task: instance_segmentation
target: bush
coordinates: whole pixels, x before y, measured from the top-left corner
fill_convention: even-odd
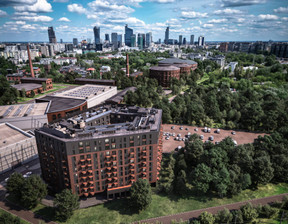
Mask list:
[[[258,214],[257,210],[253,207],[251,203],[249,203],[245,205],[240,208],[241,210],[244,221],[251,222],[255,220],[258,216]]]
[[[270,218],[269,219],[277,217],[279,213],[279,209],[271,207],[270,205],[266,205],[262,206],[261,210],[260,215],[266,218]]]

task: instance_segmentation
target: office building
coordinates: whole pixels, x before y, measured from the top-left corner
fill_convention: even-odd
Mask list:
[[[106,42],[110,42],[109,34],[105,34],[105,40]]]
[[[152,33],[150,32],[148,33],[146,33],[146,47],[149,47],[151,45],[152,41]]]
[[[131,37],[133,34],[133,29],[127,27],[129,26],[126,24],[125,29],[125,45],[131,47]]]
[[[65,188],[71,189],[74,194],[85,197],[93,196],[100,193],[107,195],[107,198],[118,196],[129,191],[132,184],[139,179],[145,179],[151,183],[156,183],[159,178],[159,171],[161,167],[162,153],[162,130],[161,126],[162,110],[150,109],[135,107],[118,106],[114,107],[106,105],[94,109],[85,113],[60,122],[55,125],[47,125],[35,131],[36,139],[43,180],[56,192],[60,192]]]
[[[166,44],[168,44],[169,38],[169,25],[166,29],[165,33],[165,37],[164,42]]]
[[[76,48],[78,45],[78,39],[77,38],[73,38],[73,44]]]
[[[205,44],[204,36],[199,36],[198,41],[198,46],[204,46]]]
[[[60,43],[62,44],[63,43],[63,39],[60,39]]]
[[[120,34],[117,36],[118,46],[119,48],[122,47],[122,34]]]
[[[48,27],[48,31],[49,43],[57,43],[56,37],[55,33],[53,29],[53,25],[52,27]]]
[[[183,38],[183,45],[186,45],[187,43],[186,38]]]
[[[112,33],[111,35],[111,39],[114,49],[118,49],[118,34],[116,33]]]
[[[134,33],[131,37],[131,47],[136,47],[136,36]]]
[[[190,38],[190,45],[194,45],[194,35],[191,35]]]
[[[179,35],[179,43],[177,44],[182,45],[183,43],[183,36],[181,35]]]
[[[159,38],[158,43],[161,44],[161,38]]]
[[[141,51],[143,48],[143,35],[142,34],[138,34],[138,38],[137,45],[138,43],[138,47]]]
[[[224,42],[220,44],[219,50],[222,52],[227,52],[228,50],[229,43],[228,42]]]
[[[100,44],[100,27],[95,26],[93,29],[94,33],[94,36],[95,44]]]

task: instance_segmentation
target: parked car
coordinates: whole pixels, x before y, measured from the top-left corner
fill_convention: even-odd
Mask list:
[[[193,129],[197,132],[198,132],[198,128]]]
[[[231,132],[232,135],[236,135],[236,132],[234,131]]]
[[[200,139],[203,140],[204,138],[204,136],[202,135],[200,135]]]

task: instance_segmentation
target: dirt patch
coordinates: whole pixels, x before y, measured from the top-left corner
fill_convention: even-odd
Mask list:
[[[253,143],[254,141],[259,135],[263,136],[266,134],[264,133],[257,133],[240,131],[230,130],[226,130],[220,129],[220,134],[214,132],[218,129],[214,128],[211,128],[211,132],[209,133],[205,133],[203,127],[195,127],[191,126],[183,125],[163,124],[163,132],[165,133],[169,132],[170,133],[175,133],[175,137],[171,136],[169,140],[165,140],[166,136],[163,136],[163,152],[166,153],[173,152],[178,146],[182,146],[182,148],[185,144],[184,141],[177,141],[173,139],[179,134],[181,134],[181,138],[185,137],[190,131],[191,135],[196,134],[205,136],[204,137],[203,142],[205,142],[211,136],[215,137],[213,138],[215,139],[211,142],[215,143],[217,141],[219,142],[226,138],[226,137],[230,137],[237,142],[238,145],[241,144]],[[195,131],[195,128],[198,128],[198,131]],[[235,131],[235,135],[232,134],[233,131]],[[182,131],[179,127],[183,127]],[[174,126],[174,129],[171,129],[172,126]]]

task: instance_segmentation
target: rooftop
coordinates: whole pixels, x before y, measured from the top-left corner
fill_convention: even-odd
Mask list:
[[[51,102],[48,113],[49,113],[68,110],[74,108],[83,104],[87,101],[85,100],[77,99],[60,97],[52,96],[46,96],[42,98],[35,100],[38,102]]]
[[[190,60],[186,60],[175,58],[169,58],[159,61],[159,64],[187,64],[191,65],[198,64],[194,61]]]
[[[1,123],[0,126],[0,149],[6,147],[6,146],[14,144],[27,139],[33,138],[33,136],[12,125],[8,123]]]
[[[83,99],[93,98],[94,97],[110,90],[113,88],[117,88],[113,86],[92,85],[88,84],[85,85],[77,87],[57,94],[54,96],[66,98]]]
[[[92,79],[80,78],[76,78],[75,81],[80,81],[85,82],[85,81],[89,82],[93,82],[98,83],[96,82],[108,83],[112,83],[116,82],[113,80],[99,79]]]
[[[41,81],[45,82],[50,78],[22,78],[21,80],[35,81]]]
[[[8,105],[4,106],[0,106],[0,121],[1,123],[1,118],[11,118],[22,117],[43,115],[46,114],[46,111],[49,105],[50,104],[46,102],[44,103],[39,103],[35,104],[35,103],[28,104]]]
[[[95,138],[99,137],[103,138],[111,136],[129,135],[139,133],[143,133],[153,131],[159,131],[161,126],[162,110],[148,108],[132,107],[121,106],[112,108],[110,105],[100,107],[100,108],[91,110],[80,115],[64,120],[59,123],[51,125],[47,125],[43,126],[40,130],[63,140],[64,141],[69,141],[74,139],[85,138]],[[98,118],[102,116],[106,116],[108,115],[112,115],[115,117],[119,115],[129,115],[128,117],[132,118],[132,121],[122,121],[125,123],[113,123],[106,125],[96,125],[94,126],[86,125],[86,123]],[[81,129],[80,125],[83,121],[85,124]],[[112,123],[112,117],[111,120]]]
[[[163,71],[175,71],[179,70],[180,72],[180,68],[179,68],[175,66],[171,66],[173,65],[169,66],[154,66],[150,68],[150,70]]]
[[[42,88],[42,85],[41,84],[29,83],[24,83],[20,84],[13,85],[11,86],[15,88],[19,91],[22,91],[20,90],[25,89],[25,91],[29,91],[34,90],[40,88]]]

